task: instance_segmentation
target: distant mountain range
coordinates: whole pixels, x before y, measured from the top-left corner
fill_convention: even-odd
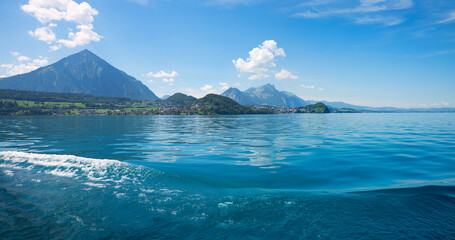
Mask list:
[[[236,88],[230,88],[221,94],[222,95],[230,98],[243,105],[262,106],[268,106],[281,107],[292,108],[304,106],[311,104],[311,102],[304,100],[289,92],[283,91],[279,91],[273,86],[275,85],[267,84],[260,87],[254,88],[250,88],[244,91],[243,92]]]
[[[55,63],[27,73],[0,79],[0,89],[7,89],[45,92],[86,94],[98,96],[116,97],[120,97],[138,100],[160,100],[169,105],[184,105],[195,102],[196,98],[179,93],[172,96],[166,95],[160,99],[147,87],[140,81],[113,66],[88,50],[83,51],[66,57]],[[277,90],[273,84],[267,84],[262,86],[241,91],[236,88],[231,88],[220,94],[231,99],[242,105],[282,107],[287,108],[296,108],[310,105],[321,102],[328,106],[331,109],[352,109],[358,111],[389,112],[454,112],[455,108],[415,108],[411,109],[388,107],[371,107],[354,105],[342,102],[337,102],[305,100],[289,92]]]
[[[46,92],[69,93],[78,93],[114,97],[122,97],[140,100],[155,100],[159,98],[148,88],[138,80],[122,71],[114,67],[104,60],[87,50],[82,51],[67,57],[49,66],[43,67],[28,73],[9,77],[0,80],[0,88],[6,89],[23,90]]]
[[[289,92],[277,90],[272,84],[268,84],[255,88],[250,88],[244,91],[241,91],[236,88],[230,88],[221,94],[234,100],[243,105],[262,106],[268,106],[292,108],[296,108],[314,104],[321,102],[328,106],[331,109],[352,109],[358,111],[383,112],[454,112],[455,108],[413,108],[409,109],[405,108],[385,107],[373,107],[354,105],[342,102],[317,101],[311,100],[304,100],[297,96]]]

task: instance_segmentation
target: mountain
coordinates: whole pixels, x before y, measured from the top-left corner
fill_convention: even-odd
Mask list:
[[[198,99],[194,97],[180,93],[175,93],[175,94],[169,97],[164,101],[172,105],[183,105],[190,104],[196,101]]]
[[[0,79],[0,88],[7,89],[24,90],[46,92],[69,93],[79,93],[112,97],[122,97],[140,100],[154,100],[159,99],[154,93],[138,80],[122,71],[114,67],[107,62],[91,52],[87,50],[68,56],[51,65],[43,67],[28,73],[18,75]]]
[[[408,110],[403,108],[385,107],[373,107],[354,105],[342,102],[334,102],[324,101],[319,101],[307,100],[312,103],[310,104],[314,104],[320,102],[321,102],[325,104],[330,108],[345,109],[351,109],[361,111],[369,111],[388,112],[396,112],[404,111]]]
[[[191,105],[189,106],[191,110],[191,114],[211,115],[218,114],[251,114],[255,112],[251,109],[241,105],[235,101],[227,97],[214,94],[209,94],[204,97],[199,99]]]
[[[328,107],[323,103],[322,102],[318,102],[318,103],[310,105],[305,106],[303,107],[299,107],[297,110],[298,113],[330,113],[330,111]]]
[[[267,84],[260,87],[254,88],[250,88],[243,92],[236,88],[230,88],[220,95],[228,97],[243,105],[248,105],[261,106],[265,105],[269,106],[282,107],[292,108],[304,106],[308,105],[311,103],[304,100],[289,92],[283,91],[278,91],[272,84]]]
[[[165,95],[160,98],[161,100],[165,100],[171,96],[169,95]]]

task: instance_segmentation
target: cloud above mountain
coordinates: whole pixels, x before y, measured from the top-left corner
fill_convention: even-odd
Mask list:
[[[98,42],[103,37],[93,31],[94,27],[93,26],[94,17],[98,14],[97,10],[91,7],[91,5],[86,2],[78,3],[72,0],[30,0],[27,4],[21,6],[21,9],[35,18],[44,26],[36,28],[35,30],[28,32],[31,36],[50,45],[50,49],[55,51],[59,49],[63,46],[71,48],[88,44],[91,42]],[[58,38],[53,29],[57,27],[56,21],[64,21],[76,24],[76,28],[78,31],[69,30],[67,38]]]
[[[161,78],[171,78],[179,76],[179,75],[176,71],[166,72],[163,70],[162,70],[158,72],[150,72],[146,74],[148,77]]]
[[[281,71],[275,74],[275,79],[279,80],[290,79],[298,79],[298,76],[296,75],[294,75],[290,72],[288,70],[282,69]]]
[[[178,72],[174,71],[167,72],[163,70],[156,72],[150,72],[146,74],[143,74],[143,76],[151,77],[154,78],[158,78],[162,80],[162,82],[167,84],[170,86],[172,86],[175,81],[174,77],[175,78],[179,76]],[[153,80],[150,80],[150,82],[153,82]]]
[[[277,43],[273,40],[267,40],[257,47],[253,48],[249,53],[249,57],[245,60],[241,58],[232,61],[237,70],[242,74],[247,74],[249,75],[248,79],[253,80],[267,78],[270,76],[269,73],[272,68],[277,67],[275,62],[277,57],[285,57],[286,53],[284,52],[283,48],[278,48]]]

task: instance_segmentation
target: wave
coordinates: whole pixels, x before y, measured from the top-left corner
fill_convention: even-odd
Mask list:
[[[95,159],[80,157],[72,155],[40,154],[11,151],[0,152],[0,159],[1,157],[0,167],[5,168],[11,175],[16,170],[25,170],[38,172],[60,177],[64,177],[82,180],[83,179],[93,182],[102,183],[119,184],[125,182],[126,180],[133,181],[137,181],[140,174],[135,176],[131,173],[143,170],[138,166],[132,166],[129,164],[115,160],[105,159]],[[159,172],[149,168],[148,171],[155,174],[159,174]]]
[[[424,186],[413,187],[391,188],[378,189],[374,190],[360,191],[351,192],[351,193],[360,194],[379,194],[400,195],[426,195],[430,194],[435,195],[440,195],[455,196],[455,186],[446,186],[430,185],[426,185]]]
[[[376,194],[395,190],[378,190],[360,194],[338,193],[266,191],[244,191],[234,192],[189,181],[150,168],[108,159],[93,159],[74,156],[17,152],[0,152],[0,199],[6,199],[5,203],[0,200],[0,222],[5,222],[0,229],[0,235],[6,239],[31,238],[60,239],[87,239],[162,238],[233,239],[246,238],[269,239],[310,239],[377,238],[383,236],[392,239],[412,239],[441,238],[455,234],[455,198],[434,196],[430,194],[418,195]],[[436,187],[419,188],[418,191],[428,193],[435,191]],[[443,191],[453,191],[451,187]]]

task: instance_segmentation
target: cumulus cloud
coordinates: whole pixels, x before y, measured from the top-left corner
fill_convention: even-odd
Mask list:
[[[413,0],[361,0],[352,5],[353,2],[321,1],[315,1],[302,5],[303,9],[293,15],[293,16],[308,18],[339,17],[351,19],[357,24],[372,24],[376,23],[386,25],[388,26],[397,25],[405,21],[401,15],[397,11],[411,8],[413,5]],[[344,3],[350,4],[348,6]]]
[[[44,66],[48,64],[48,62],[47,58],[41,57],[32,60],[32,59],[26,56],[24,56],[17,52],[11,52],[12,56],[16,57],[16,62],[11,64],[1,64],[0,67],[1,68],[6,72],[6,75],[2,75],[2,77],[12,76],[14,75],[21,74],[33,71],[40,67]]]
[[[167,78],[161,80],[163,81],[161,82],[168,83],[174,82],[174,79],[173,78],[165,79]]]
[[[225,90],[229,89],[229,84],[224,82],[220,82],[219,85],[221,85],[220,91],[221,90]]]
[[[43,41],[49,44],[51,44],[56,41],[56,37],[55,33],[49,28],[56,26],[55,24],[51,24],[48,26],[35,29],[35,31],[29,31],[29,34],[34,37],[41,41]]]
[[[278,80],[291,79],[296,79],[299,77],[296,75],[294,75],[290,72],[284,69],[279,72],[275,74],[275,78]]]
[[[179,75],[176,71],[166,72],[163,70],[162,70],[158,72],[150,72],[146,74],[143,74],[143,76],[145,76],[155,78],[161,78],[162,83],[166,83],[170,85],[168,86],[172,86],[175,81],[175,79],[174,78],[179,76]],[[153,80],[150,80],[150,82],[153,82]]]
[[[171,87],[173,85],[174,79],[175,78],[163,78],[162,81],[164,83],[168,83]]]
[[[249,52],[249,57],[245,60],[241,58],[232,61],[234,65],[240,73],[244,73],[250,75],[248,79],[253,80],[259,79],[268,78],[270,69],[276,67],[276,57],[285,57],[286,55],[282,48],[278,48],[277,43],[273,40],[267,40],[260,45]]]
[[[213,86],[211,85],[206,85],[200,88],[200,89],[205,92],[208,93],[213,93],[214,91]]]
[[[179,76],[179,74],[175,71],[169,72],[169,73],[162,70],[159,72],[150,72],[145,75],[149,77],[160,78],[173,78]]]
[[[54,51],[59,49],[63,46],[71,48],[88,44],[93,41],[98,42],[103,37],[93,31],[93,26],[94,16],[98,14],[98,11],[90,6],[87,2],[78,3],[72,0],[30,0],[27,4],[21,6],[22,10],[36,18],[40,23],[48,25],[36,29],[33,31],[29,31],[29,34],[41,41],[43,41],[50,45],[54,44],[49,48]],[[69,31],[67,39],[58,39],[56,35],[51,28],[56,27],[58,25],[52,22],[54,21],[64,21],[76,23],[77,32]]]
[[[17,60],[21,62],[27,61],[30,61],[31,59],[29,57],[23,56],[19,56],[18,55]]]

